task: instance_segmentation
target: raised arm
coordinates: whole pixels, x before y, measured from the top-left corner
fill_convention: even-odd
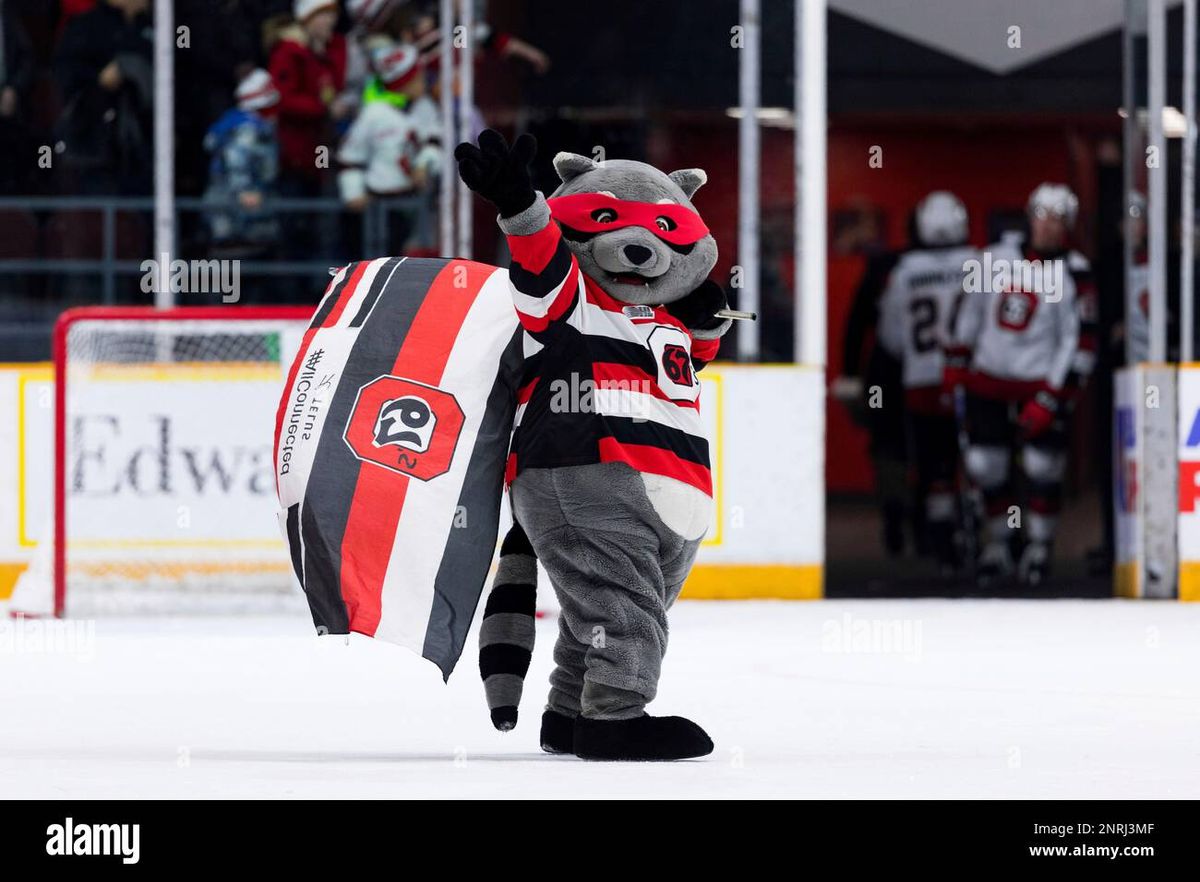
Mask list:
[[[512,255],[510,278],[515,307],[521,324],[532,333],[541,333],[568,314],[580,295],[581,279],[578,264],[554,222],[544,197],[533,189],[529,166],[536,154],[536,140],[529,134],[521,135],[510,148],[501,134],[489,128],[480,135],[478,144],[460,143],[455,151],[460,177],[469,188],[495,205],[498,211],[498,224],[506,236]]]

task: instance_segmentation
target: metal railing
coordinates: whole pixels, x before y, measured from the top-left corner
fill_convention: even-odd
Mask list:
[[[6,276],[98,276],[100,282],[97,302],[110,305],[117,302],[118,277],[142,275],[142,261],[159,257],[153,253],[152,225],[146,222],[141,260],[118,257],[118,215],[130,213],[152,218],[154,201],[151,197],[96,196],[92,197],[0,197],[0,237],[5,237],[4,213],[48,215],[39,221],[39,231],[53,215],[69,212],[98,212],[100,219],[99,254],[95,257],[62,257],[40,253],[22,257],[0,259],[0,279]],[[243,276],[309,276],[324,283],[331,262],[387,254],[393,247],[392,237],[396,214],[404,214],[419,240],[432,240],[432,209],[425,193],[409,196],[372,199],[361,213],[351,213],[337,198],[267,198],[257,213],[261,217],[309,214],[316,223],[345,223],[347,217],[358,220],[360,244],[355,255],[335,253],[337,242],[328,242],[329,248],[310,260],[258,258],[239,260]],[[176,200],[176,216],[191,212],[201,215],[214,211],[234,210],[199,197],[181,197]],[[211,259],[221,255],[206,253],[190,253],[186,242],[171,259]],[[6,293],[0,282],[0,296]]]

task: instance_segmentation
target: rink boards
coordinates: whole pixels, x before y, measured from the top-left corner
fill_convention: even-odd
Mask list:
[[[1200,364],[1168,365],[1143,364],[1119,370],[1114,377],[1114,492],[1116,556],[1114,587],[1118,596],[1192,600],[1200,600]]]
[[[185,569],[197,566],[265,567],[287,578],[286,551],[278,533],[270,467],[271,423],[282,377],[263,375],[264,366],[207,364],[198,376],[173,366],[142,364],[99,373],[88,382],[103,384],[84,423],[99,430],[87,463],[92,470],[84,483],[68,480],[79,548],[72,544],[74,559],[134,563],[141,557]],[[701,400],[710,439],[714,486],[714,516],[683,596],[699,598],[814,598],[822,596],[824,533],[824,373],[799,365],[713,365],[703,370]],[[0,365],[0,519],[0,600],[6,598],[52,524],[54,385],[50,364]],[[170,442],[164,441],[163,426],[170,426]],[[86,400],[72,407],[88,409]]]

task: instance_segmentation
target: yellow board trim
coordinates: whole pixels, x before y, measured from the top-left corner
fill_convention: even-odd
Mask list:
[[[256,576],[264,574],[281,574],[293,572],[289,564],[269,561],[199,562],[98,562],[75,562],[69,565],[69,575],[99,579],[110,578],[119,578],[125,581],[147,580],[156,577],[179,581],[189,576],[211,576],[233,574]]]
[[[1140,591],[1137,562],[1116,562],[1114,569],[1114,596],[1129,598],[1137,598],[1141,596]]]
[[[711,382],[715,390],[716,432],[718,437],[714,439],[714,445],[716,457],[716,480],[713,487],[714,497],[714,508],[716,515],[716,524],[710,535],[705,537],[701,544],[707,547],[723,545],[723,525],[725,517],[723,509],[724,459],[724,379],[719,372],[710,371],[705,373],[703,381]]]
[[[17,370],[17,424],[16,428],[17,454],[17,494],[18,546],[31,549],[38,543],[29,536],[27,518],[27,462],[26,443],[27,427],[26,404],[27,385],[32,382],[53,382],[53,367],[47,363]]]
[[[128,364],[102,362],[73,368],[93,381],[130,382],[200,382],[204,383],[228,381],[244,382],[274,381],[283,378],[282,367],[276,362],[213,361],[215,362],[138,363]]]
[[[283,547],[282,540],[274,539],[201,538],[188,540],[162,539],[78,539],[68,540],[68,546],[72,548],[101,549],[142,548],[247,548],[278,549]]]
[[[19,577],[28,567],[28,563],[14,563],[0,562],[0,601],[7,600],[12,596],[15,585]]]
[[[823,598],[823,566],[819,564],[784,565],[724,564],[697,564],[692,570],[680,596],[685,599],[769,599],[814,600]]]
[[[1178,600],[1186,602],[1200,602],[1200,561],[1182,561],[1179,566],[1178,583]]]

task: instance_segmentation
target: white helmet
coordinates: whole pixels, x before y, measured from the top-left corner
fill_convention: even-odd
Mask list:
[[[1078,199],[1066,184],[1041,183],[1031,194],[1025,207],[1029,215],[1041,215],[1052,214],[1061,217],[1068,227],[1074,224],[1078,209]]]
[[[915,212],[916,231],[922,245],[931,246],[960,244],[968,239],[968,219],[966,207],[962,201],[952,193],[947,191],[935,191],[928,194],[917,206]]]

